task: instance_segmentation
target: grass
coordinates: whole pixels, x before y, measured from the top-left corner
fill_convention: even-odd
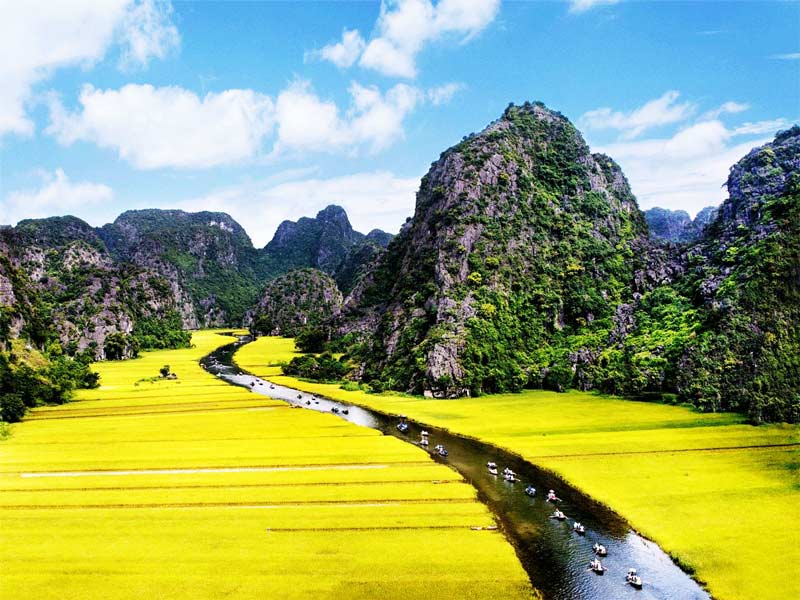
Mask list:
[[[541,391],[448,400],[344,391],[338,385],[318,384],[282,376],[276,364],[291,359],[290,339],[264,338],[242,348],[235,357],[241,367],[281,384],[393,414],[405,414],[418,421],[480,439],[515,452],[535,464],[550,469],[627,518],[636,529],[657,542],[707,586],[714,597],[725,600],[800,598],[800,580],[789,574],[800,561],[800,546],[797,542],[800,513],[800,427],[788,425],[750,426],[737,414],[703,414],[683,407],[637,402],[573,391],[563,394]]]
[[[532,597],[533,590],[511,546],[498,531],[474,531],[470,527],[492,524],[491,515],[457,473],[432,461],[425,452],[372,430],[351,425],[331,415],[298,410],[218,380],[198,367],[198,359],[229,340],[213,332],[196,332],[191,349],[146,353],[137,360],[100,363],[101,388],[79,392],[76,403],[34,410],[0,447],[0,597],[19,599],[77,598],[86,599],[196,598],[415,597]],[[179,379],[149,381],[167,363]]]

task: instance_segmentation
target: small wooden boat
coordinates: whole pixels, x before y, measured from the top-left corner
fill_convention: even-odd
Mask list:
[[[448,452],[443,445],[440,444],[435,446],[435,450],[438,454],[440,456],[444,457],[448,456]]]
[[[596,560],[591,561],[590,566],[590,570],[600,575],[605,573],[606,569],[597,558]]]
[[[594,543],[593,550],[596,555],[604,557],[608,555],[607,549],[602,545],[598,543]]]
[[[488,466],[488,471],[490,475],[496,476],[498,475],[498,471],[496,466],[492,463],[489,464],[492,466]]]
[[[504,474],[504,479],[505,481],[510,483],[514,483],[517,481],[515,473],[511,471]]]
[[[641,577],[637,575],[636,569],[630,568],[626,575],[626,582],[636,589],[641,589],[643,585]]]
[[[578,534],[581,535],[585,535],[586,529],[585,531],[585,526],[584,526],[580,523],[576,521],[573,526],[573,531]]]
[[[408,431],[409,427],[407,423],[403,422],[402,422],[397,425],[398,432],[399,430],[401,433],[405,433]]]
[[[546,501],[551,502],[559,502],[562,500],[556,496],[555,492],[551,489],[548,493]]]
[[[566,515],[562,512],[560,510],[556,509],[551,517],[552,518],[562,521],[566,519]]]
[[[429,442],[427,438],[426,437],[422,437],[420,440],[419,444],[426,447],[429,446]]]
[[[347,415],[349,414],[349,409],[342,409],[341,412],[342,414]]]
[[[524,490],[526,494],[530,497],[534,497],[536,493],[536,489],[531,485],[528,485]]]

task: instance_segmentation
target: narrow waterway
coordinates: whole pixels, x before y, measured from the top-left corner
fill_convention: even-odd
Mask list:
[[[453,468],[478,490],[479,497],[493,512],[516,551],[533,584],[548,600],[613,600],[629,598],[669,600],[710,599],[707,592],[678,567],[656,544],[637,535],[622,518],[547,472],[507,452],[490,445],[411,421],[406,432],[397,430],[398,418],[277,385],[244,372],[235,365],[233,355],[248,339],[219,348],[200,362],[206,370],[233,384],[243,386],[254,392],[308,409],[332,414],[360,426],[369,427],[419,446],[423,429],[428,432],[429,445],[424,447],[435,459]],[[608,554],[600,559],[607,572],[599,576],[588,568],[594,557],[593,547],[596,542],[606,547]],[[625,576],[629,568],[636,568],[643,581],[642,589],[636,589],[626,583]],[[516,473],[517,483],[509,483],[503,479],[502,472],[507,466]],[[491,475],[486,467],[488,461],[497,463],[499,475]],[[546,500],[549,489],[554,489],[560,501],[553,503]],[[551,518],[556,507],[567,516],[564,521]],[[440,443],[448,452],[446,457],[439,456],[434,449]],[[585,526],[585,534],[573,532],[576,520]],[[532,498],[524,492],[529,484],[537,490]]]

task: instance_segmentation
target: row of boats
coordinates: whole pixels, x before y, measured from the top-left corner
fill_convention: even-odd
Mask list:
[[[608,551],[604,545],[595,542],[593,549],[595,557],[591,562],[588,569],[602,576],[608,569],[601,563],[600,558],[608,556]],[[637,573],[636,569],[630,568],[626,575],[626,582],[635,588],[641,589],[643,585],[642,579]],[[511,469],[507,467],[502,470],[502,475],[505,481],[514,484],[517,480],[517,474]],[[573,522],[573,531],[580,536],[585,535],[586,529],[584,525],[577,521]],[[550,518],[560,521],[567,521],[567,516],[558,508],[556,508]],[[491,461],[486,464],[489,475],[495,476],[499,475],[497,464]],[[555,490],[549,489],[546,499],[547,502],[561,502],[561,499],[556,495]],[[536,493],[536,489],[533,485],[529,484],[524,489],[524,493],[530,497],[535,497]]]
[[[597,574],[602,575],[608,570],[599,559],[608,556],[608,550],[604,545],[596,543],[592,546],[595,557],[590,563],[589,569]],[[507,466],[500,472],[495,462],[489,461],[486,466],[489,474],[496,477],[501,475],[506,482],[513,484],[518,481],[517,474]],[[643,581],[634,568],[630,568],[627,572],[625,579],[628,584],[637,589],[642,589]],[[409,425],[405,416],[401,416],[396,429],[406,435],[409,431]],[[578,521],[573,521],[573,532],[581,536],[586,535],[586,527]],[[419,445],[427,448],[430,444],[428,431],[422,429],[420,436]],[[557,506],[550,518],[560,521],[564,521],[568,518]],[[546,497],[546,502],[561,502],[554,489],[550,489]],[[529,483],[524,489],[524,493],[531,498],[536,497],[536,488]],[[449,454],[441,443],[434,447],[434,452],[441,456],[445,457]]]

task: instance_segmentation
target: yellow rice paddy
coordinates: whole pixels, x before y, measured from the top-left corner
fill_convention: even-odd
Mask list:
[[[295,356],[292,339],[262,338],[238,351],[235,360],[243,368],[281,384],[393,414],[405,414],[418,421],[495,444],[525,457],[532,463],[549,469],[627,518],[636,529],[657,542],[704,581],[715,599],[735,600],[800,598],[800,577],[795,576],[800,557],[800,427],[793,425],[748,426],[738,414],[701,414],[685,408],[629,401],[580,392],[561,394],[539,391],[452,400],[437,400],[397,395],[379,395],[343,390],[337,385],[317,384],[282,376],[279,365]]]
[[[472,529],[494,524],[491,515],[457,473],[432,461],[424,451],[372,430],[351,425],[331,415],[298,410],[222,382],[200,369],[198,359],[231,339],[210,332],[198,332],[192,349],[148,353],[136,360],[98,364],[102,388],[80,393],[77,401],[63,406],[37,409],[0,444],[0,599],[303,598],[531,597],[534,593],[512,547],[498,531]],[[151,381],[165,363],[179,376],[177,381]]]

